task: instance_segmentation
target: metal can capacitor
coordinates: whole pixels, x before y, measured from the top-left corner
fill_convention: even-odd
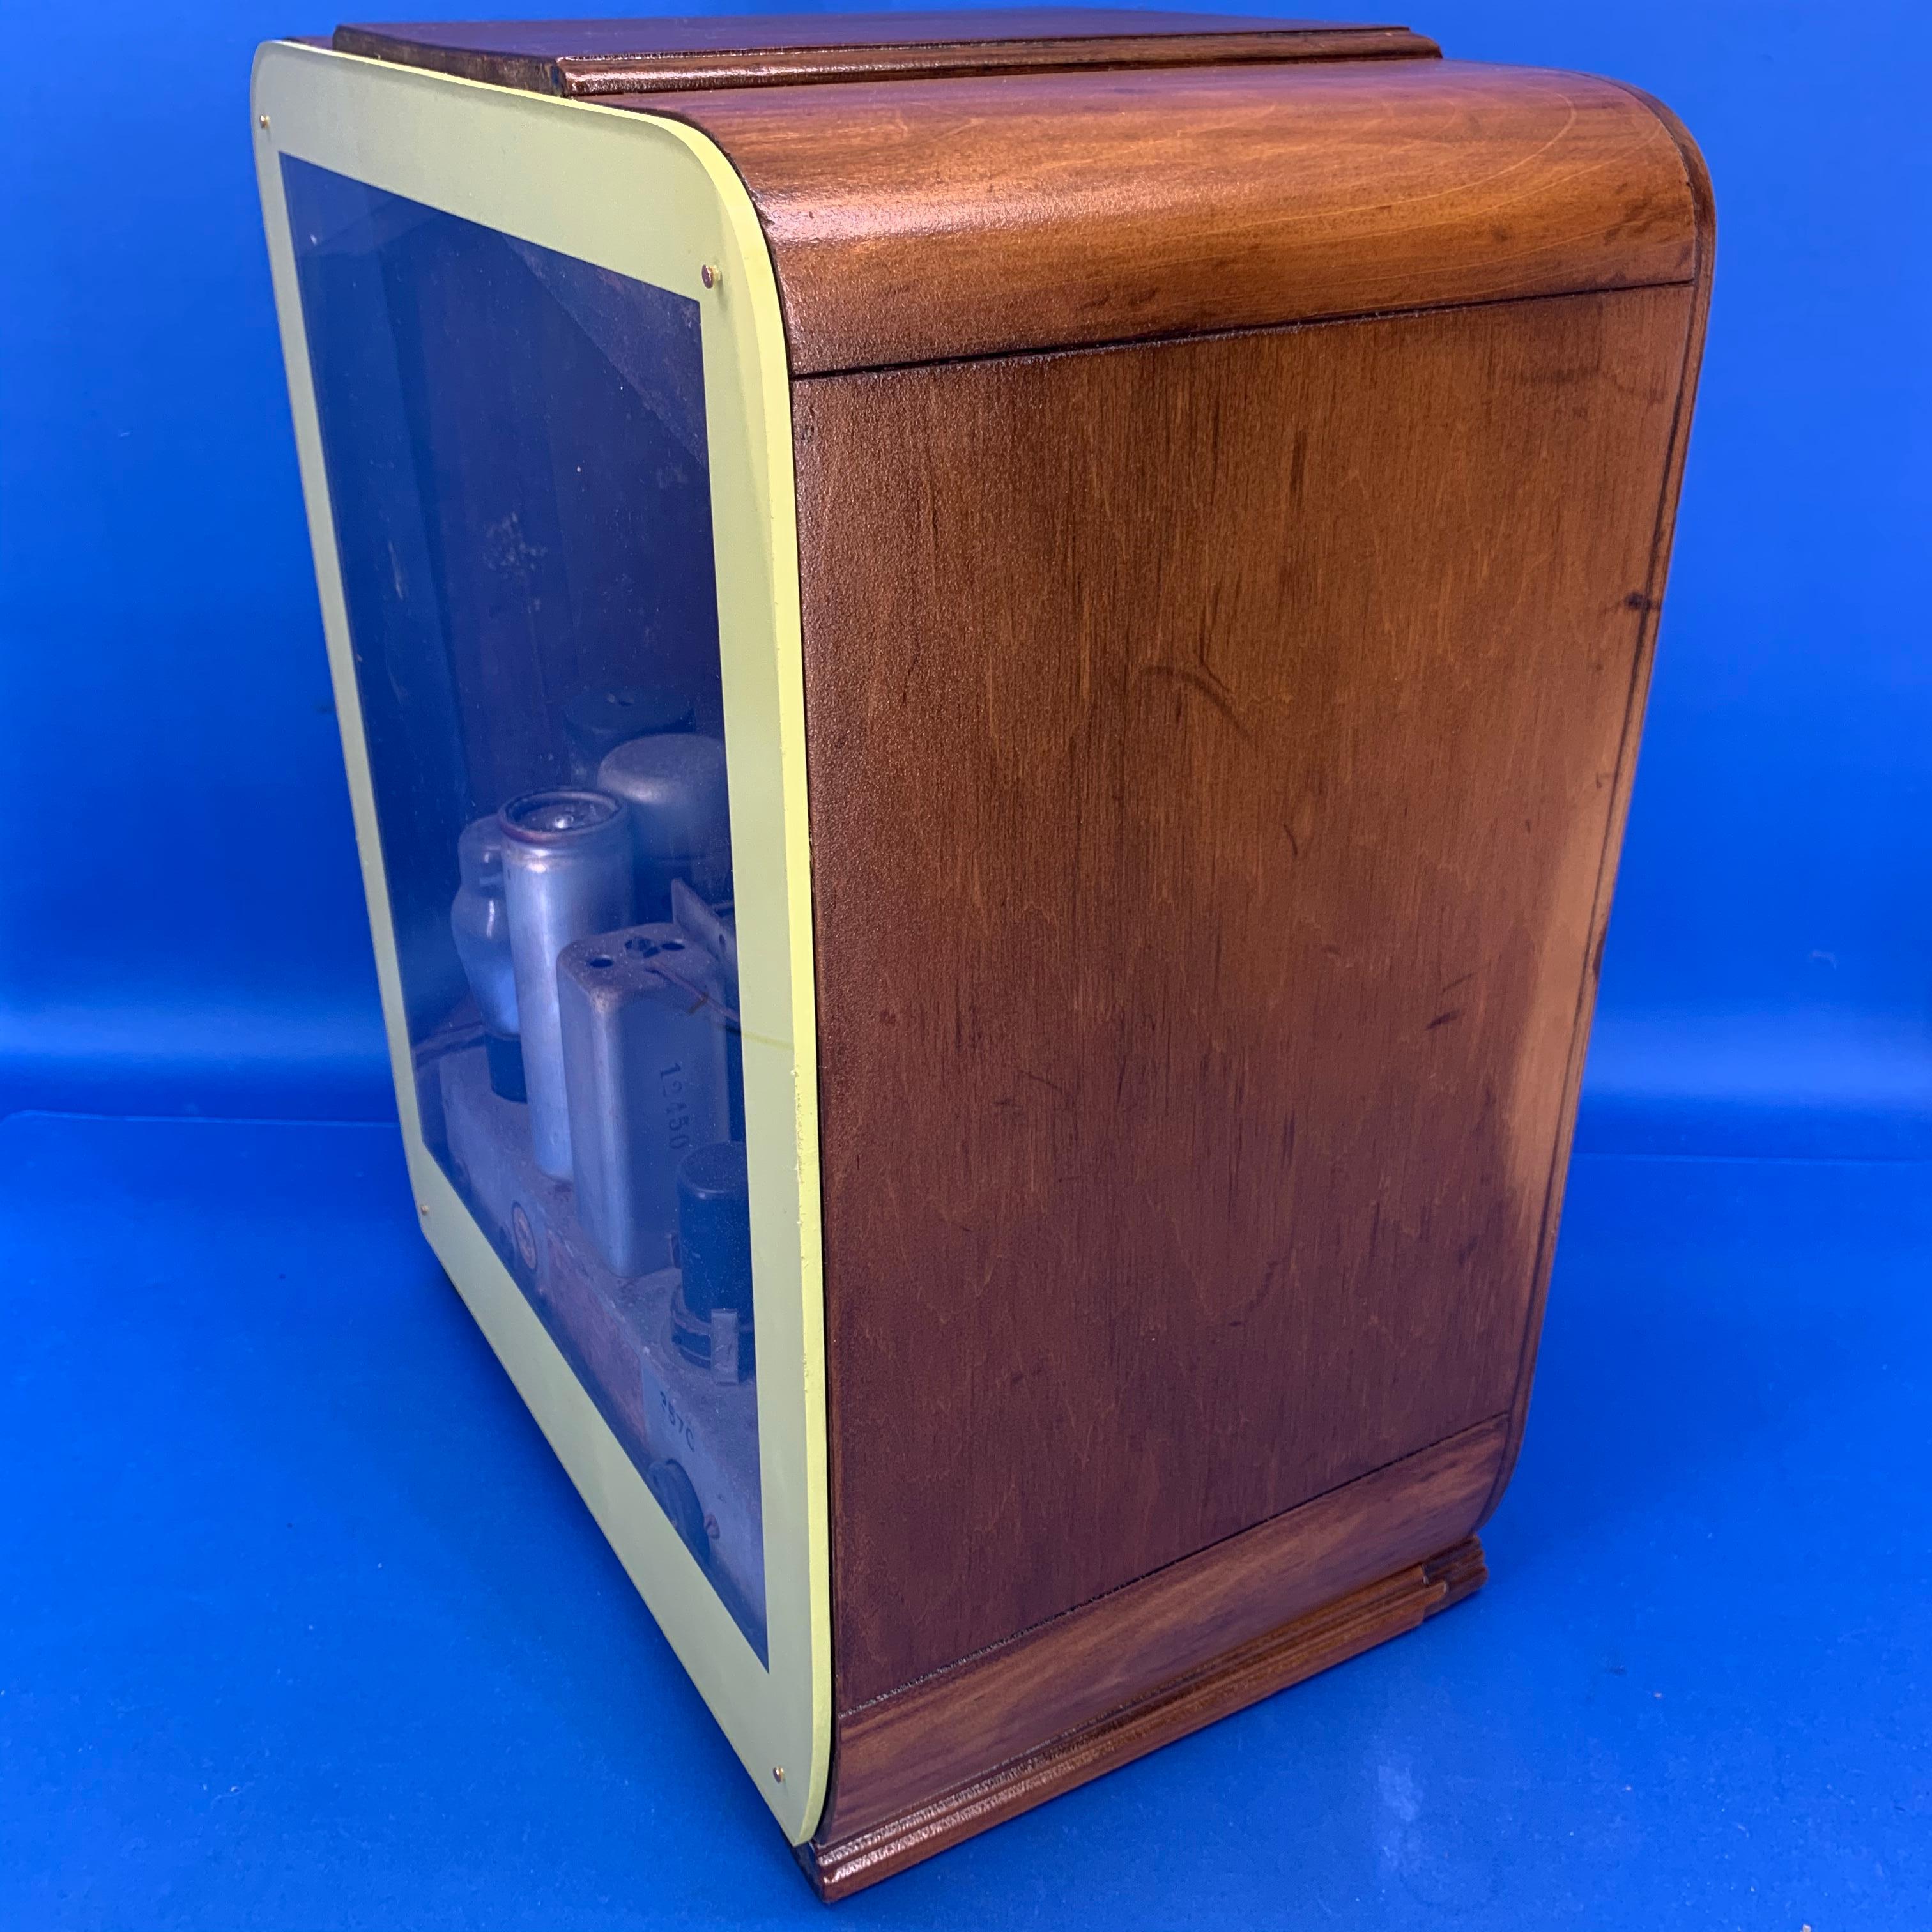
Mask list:
[[[651,923],[584,940],[566,948],[558,962],[557,978],[578,1220],[605,1262],[618,1275],[637,1276],[670,1266],[678,1222],[678,1171],[689,1153],[725,1136],[730,1121],[728,1039],[736,1018],[722,1004],[718,965],[674,925]]]
[[[500,812],[504,884],[532,1143],[538,1166],[554,1178],[568,1179],[572,1173],[569,1120],[558,1009],[556,966],[559,954],[576,939],[626,925],[632,915],[634,888],[631,846],[623,808],[617,800],[598,791],[560,790],[531,793],[510,802]]]
[[[730,828],[724,745],[716,739],[692,732],[642,736],[618,746],[604,758],[598,769],[598,788],[625,801],[637,864],[638,916],[658,922],[670,917],[670,884],[682,878],[706,901],[728,896],[730,868]]]

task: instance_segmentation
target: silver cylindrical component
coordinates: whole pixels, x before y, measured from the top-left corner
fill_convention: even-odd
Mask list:
[[[559,956],[574,940],[626,925],[632,916],[634,891],[629,840],[622,808],[616,800],[596,791],[551,790],[529,794],[505,806],[500,814],[505,892],[532,1142],[538,1165],[554,1178],[568,1179],[572,1173],[569,1120],[558,1012],[556,964]]]
[[[730,831],[724,746],[716,739],[689,733],[638,736],[616,747],[598,767],[598,788],[625,802],[638,867],[639,916],[653,921],[665,920],[670,914],[670,888],[673,879],[684,879],[705,899],[721,898],[728,892],[730,872]]]
[[[496,816],[494,814],[466,826],[458,844],[460,883],[451,908],[451,927],[455,948],[487,1030],[500,1036],[514,1036],[519,1028],[502,863],[502,838]]]
[[[578,1219],[608,1264],[620,1276],[646,1274],[671,1264],[678,1220],[678,1174],[687,1154],[726,1137],[730,1116],[727,1044],[730,1019],[720,1001],[718,966],[674,925],[651,923],[584,940],[566,948],[558,962],[557,979]]]

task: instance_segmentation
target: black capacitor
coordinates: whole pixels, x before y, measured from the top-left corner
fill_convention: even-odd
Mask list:
[[[701,1565],[709,1568],[713,1559],[703,1504],[686,1471],[676,1461],[661,1460],[651,1462],[646,1470],[646,1484],[689,1552]]]
[[[501,1098],[520,1103],[527,1103],[527,1093],[520,1039],[485,1031],[484,1038],[488,1068],[492,1090]]]
[[[581,692],[563,704],[562,716],[569,757],[571,783],[581,787],[594,788],[596,772],[604,757],[619,744],[640,736],[686,732],[694,727],[694,709],[688,699],[666,686],[628,686]]]
[[[691,1316],[705,1324],[719,1310],[735,1312],[748,1324],[753,1313],[746,1150],[742,1142],[716,1143],[694,1150],[681,1163],[678,1176],[678,1224],[682,1295]]]

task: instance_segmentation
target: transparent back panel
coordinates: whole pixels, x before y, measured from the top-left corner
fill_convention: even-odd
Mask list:
[[[428,1144],[762,1660],[766,1619],[734,902],[699,308],[692,302],[286,157],[282,166],[419,1104]]]

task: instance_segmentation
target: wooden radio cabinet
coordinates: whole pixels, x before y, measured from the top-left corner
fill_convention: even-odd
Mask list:
[[[1712,268],[1712,201],[1695,146],[1655,101],[1609,80],[1452,61],[1402,28],[1046,9],[1008,13],[340,28],[329,46],[272,44],[258,61],[255,120],[296,416],[406,1127],[424,1226],[826,1897],[835,1897],[1421,1622],[1483,1582],[1477,1532],[1507,1484],[1520,1439],[1689,425]],[[658,1060],[680,1066],[668,1155],[638,1152]],[[614,761],[598,706],[627,706],[645,776]],[[640,872],[597,871],[628,825]],[[699,1174],[678,1136],[717,1143]]]

